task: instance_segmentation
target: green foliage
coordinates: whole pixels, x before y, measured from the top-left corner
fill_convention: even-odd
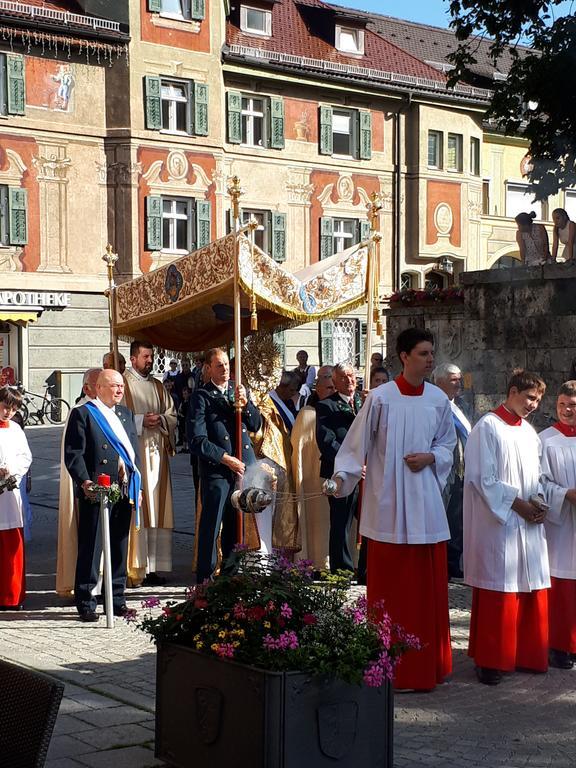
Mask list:
[[[470,68],[476,61],[479,39],[490,38],[490,53],[495,63],[505,54],[509,54],[512,60],[506,80],[493,83],[494,94],[488,114],[509,135],[523,135],[528,141],[533,168],[529,175],[531,189],[536,199],[542,200],[562,188],[576,186],[576,17],[573,12],[563,13],[557,8],[563,0],[450,0],[452,25],[460,42],[459,49],[450,57],[455,68],[451,75],[451,83],[470,79]]]
[[[169,641],[188,646],[200,652],[274,671],[303,671],[315,676],[334,677],[353,683],[381,686],[391,676],[403,650],[420,647],[418,640],[393,624],[380,605],[369,608],[364,597],[352,602],[348,599],[349,577],[339,574],[319,584],[312,580],[312,564],[294,564],[279,556],[265,557],[241,550],[233,555],[224,572],[212,582],[191,589],[184,603],[169,602],[159,615],[151,610],[137,625],[157,642]],[[144,607],[153,609],[157,602],[144,601]]]

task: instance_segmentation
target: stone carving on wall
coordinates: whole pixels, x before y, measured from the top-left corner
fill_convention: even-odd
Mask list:
[[[33,158],[33,164],[36,169],[40,203],[40,262],[38,272],[71,272],[68,262],[68,173],[73,162],[67,155],[67,148],[66,144],[50,143],[38,143],[39,154]]]
[[[355,189],[352,174],[348,173],[341,173],[336,184],[333,183],[327,184],[318,197],[324,215],[335,217],[348,214],[358,218],[365,218],[370,201],[369,195],[363,187],[356,187],[359,199],[358,204],[353,202]],[[336,203],[333,197],[334,188],[336,188]]]
[[[288,204],[301,205],[309,206],[314,189],[314,185],[310,183],[310,170],[305,168],[290,168],[288,174],[288,180],[286,186],[288,194]]]
[[[112,187],[121,186],[137,186],[139,178],[142,172],[142,163],[133,163],[119,162],[109,163],[105,161],[96,163],[98,179],[99,184],[108,185]]]
[[[180,150],[171,150],[166,160],[158,160],[153,162],[143,176],[149,187],[151,194],[165,194],[169,192],[191,196],[204,197],[211,182],[203,169],[198,164],[190,163],[185,153]],[[162,179],[165,171],[168,177],[167,182]],[[189,182],[190,170],[193,175],[193,180]]]
[[[441,202],[436,207],[434,213],[434,224],[439,237],[448,237],[452,228],[454,221],[453,213],[451,207],[446,202]]]

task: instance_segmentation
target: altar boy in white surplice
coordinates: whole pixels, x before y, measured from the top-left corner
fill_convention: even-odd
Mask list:
[[[404,372],[394,380],[370,391],[364,404],[351,426],[336,457],[334,475],[340,497],[349,495],[361,477],[364,464],[366,469],[360,531],[368,539],[367,596],[370,604],[383,600],[392,620],[420,639],[422,650],[408,652],[402,659],[396,671],[394,684],[397,689],[431,690],[451,672],[452,664],[449,627],[446,542],[450,535],[442,497],[442,492],[452,465],[456,436],[449,400],[439,388],[424,381],[433,369],[433,335],[425,329],[408,328],[398,336],[396,347]]]
[[[494,411],[483,416],[474,427],[466,443],[464,487],[464,581],[473,588],[473,594],[468,655],[475,659],[479,682],[494,686],[502,680],[502,673],[522,669],[540,672],[547,671],[548,645],[547,594],[550,583],[547,546],[543,522],[546,514],[540,481],[540,442],[534,429],[525,419],[536,410],[545,391],[545,385],[540,376],[518,369],[509,380],[506,401]]]
[[[571,669],[574,665],[571,655],[576,654],[576,380],[570,380],[561,385],[557,401],[558,422],[539,434],[542,445],[542,479],[545,489],[546,499],[550,507],[545,523],[550,563],[551,587],[549,594],[549,664],[560,669]]]

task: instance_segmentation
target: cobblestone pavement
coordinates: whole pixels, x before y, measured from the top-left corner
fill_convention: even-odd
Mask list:
[[[0,614],[0,657],[49,673],[67,683],[46,768],[78,768],[84,766],[115,768],[144,768],[163,765],[153,753],[155,651],[146,636],[119,620],[110,631],[102,620],[97,624],[81,624],[71,603],[54,594],[59,443],[61,431],[57,428],[31,428],[26,431],[34,454],[32,499],[34,515],[33,539],[27,550],[28,594],[25,612]],[[436,768],[576,768],[576,739],[573,725],[576,713],[575,672],[550,671],[547,675],[515,674],[496,687],[479,686],[465,652],[469,617],[469,589],[462,584],[451,584],[450,593],[454,659],[453,679],[429,694],[401,693],[395,698],[395,768],[430,766]],[[144,596],[158,593],[163,600],[181,596],[191,577],[190,569],[193,525],[188,455],[178,455],[173,459],[176,517],[174,548],[175,570],[171,583],[160,589],[127,590],[128,605],[138,608]]]

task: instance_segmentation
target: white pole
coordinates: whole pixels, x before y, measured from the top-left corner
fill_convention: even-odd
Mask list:
[[[100,491],[100,520],[102,541],[103,557],[103,581],[105,593],[106,621],[107,628],[113,628],[114,624],[112,585],[111,562],[110,532],[109,523],[109,498],[107,493]]]

